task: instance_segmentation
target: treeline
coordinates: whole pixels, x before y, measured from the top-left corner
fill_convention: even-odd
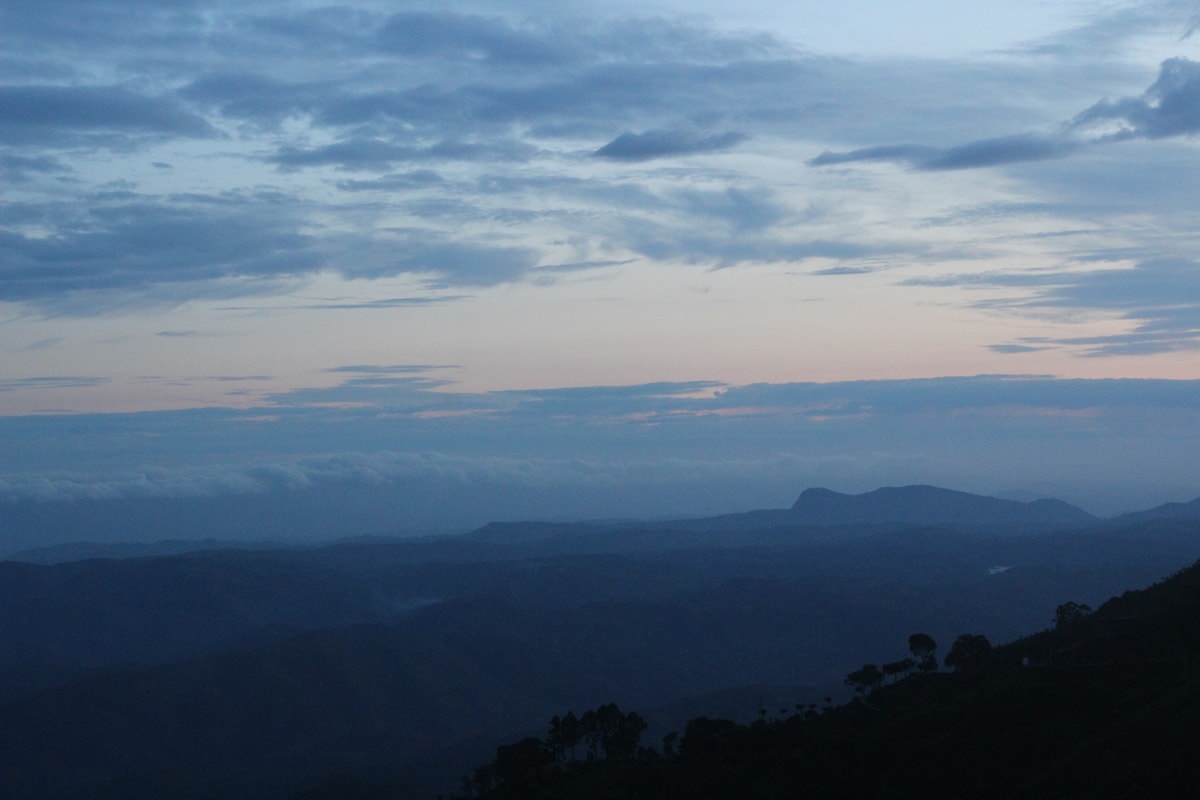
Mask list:
[[[464,789],[467,797],[483,796],[499,788],[536,782],[541,774],[552,768],[562,769],[581,763],[591,764],[601,761],[612,763],[654,756],[654,752],[641,747],[641,737],[648,724],[637,712],[625,713],[613,702],[577,716],[573,711],[551,718],[546,738],[528,737],[516,743],[498,747],[495,760],[476,768],[464,781]]]
[[[1200,731],[1194,725],[1200,705],[1200,567],[1190,568],[1143,592],[1129,592],[1094,611],[1080,602],[1062,603],[1056,610],[1051,628],[997,648],[979,634],[957,636],[939,665],[935,640],[920,632],[908,637],[909,656],[879,665],[866,664],[845,677],[858,696],[842,706],[796,706],[796,713],[743,725],[704,717],[689,720],[682,735],[668,734],[659,750],[639,743],[645,721],[610,704],[577,718],[572,714],[552,719],[546,736],[499,748],[495,762],[478,769],[467,783],[464,796],[489,800],[538,797],[584,800],[651,798],[658,800],[763,800],[782,797],[847,798],[1099,798],[1200,796]]]

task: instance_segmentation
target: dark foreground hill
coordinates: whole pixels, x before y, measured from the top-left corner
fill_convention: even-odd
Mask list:
[[[1125,593],[1086,616],[1064,620],[1060,626],[995,649],[954,673],[919,673],[868,692],[847,705],[743,725],[704,718],[690,720],[677,748],[664,752],[647,749],[618,758],[573,761],[554,751],[552,736],[539,751],[533,739],[499,751],[497,761],[478,771],[477,795],[492,800],[540,796],[577,800],[644,798],[705,800],[786,798],[1089,798],[1188,798],[1200,796],[1200,670],[1200,567],[1199,563],[1143,591]]]

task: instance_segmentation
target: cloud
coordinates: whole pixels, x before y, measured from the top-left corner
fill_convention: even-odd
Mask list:
[[[358,375],[386,375],[423,374],[431,371],[458,368],[454,365],[403,364],[395,365],[381,365],[355,364],[329,368],[323,371],[331,373],[350,373]]]
[[[687,262],[718,265],[866,253],[872,248],[789,232],[782,242],[777,231],[794,213],[759,180],[725,176],[698,190],[679,173],[655,191],[578,178],[592,167],[579,158],[579,145],[625,128],[629,132],[597,151],[597,158],[623,162],[720,151],[742,144],[779,104],[779,88],[813,74],[812,60],[768,35],[724,31],[691,21],[660,18],[575,20],[557,16],[408,11],[388,15],[349,6],[302,10],[260,4],[233,14],[119,1],[69,15],[59,3],[21,6],[0,41],[22,43],[24,56],[71,64],[72,86],[10,85],[0,107],[0,136],[24,136],[30,150],[0,162],[12,180],[45,183],[68,174],[93,206],[58,199],[0,206],[0,285],[6,302],[31,304],[54,314],[81,315],[292,290],[322,270],[365,281],[409,273],[422,279],[428,295],[325,299],[293,309],[378,309],[450,302],[446,288],[495,286],[550,273],[552,265],[624,263],[648,252]],[[88,185],[92,169],[74,176],[78,159],[31,148],[67,145],[157,149],[144,161],[121,161],[124,183],[115,189]],[[146,174],[146,164],[172,166],[172,182],[192,190],[167,196],[143,189],[162,180],[161,168]],[[525,186],[506,203],[480,201],[505,179]],[[247,161],[277,166],[276,187],[246,188],[262,178]],[[325,184],[302,174],[327,170],[358,174]],[[331,200],[322,185],[375,197]],[[94,27],[114,26],[139,48]],[[69,40],[81,56],[77,66],[62,47]],[[89,74],[121,77],[89,86]],[[196,190],[198,174],[215,187]]]
[[[1020,352],[1066,348],[1077,349],[1085,357],[1097,358],[1119,356],[1138,356],[1200,350],[1200,337],[1192,333],[1148,332],[1140,327],[1135,332],[1101,336],[1048,338],[1050,337],[1025,337],[1012,344],[992,346],[999,352]]]
[[[730,187],[717,191],[688,190],[671,192],[662,199],[682,216],[693,219],[700,218],[712,222],[722,223],[737,231],[763,230],[781,221],[789,215],[789,209],[769,192],[758,188],[750,189]]]
[[[656,260],[709,267],[812,261],[818,275],[859,274],[863,258],[893,258],[898,266],[946,252],[876,215],[897,208],[850,177],[770,168],[815,142],[829,143],[812,165],[890,162],[924,173],[1064,159],[1074,164],[1105,158],[1096,143],[1115,128],[1146,140],[1185,134],[1194,127],[1196,63],[1173,58],[1143,95],[1098,103],[1063,126],[1051,126],[1116,86],[1145,86],[1127,58],[1030,58],[1027,50],[988,60],[822,57],[768,33],[749,32],[688,16],[532,3],[515,6],[468,2],[387,9],[377,5],[224,4],[122,0],[92,4],[7,2],[0,38],[0,140],[14,145],[0,155],[0,180],[22,190],[0,203],[0,298],[52,314],[110,313],[212,298],[258,297],[300,289],[323,271],[362,284],[271,304],[296,311],[398,309],[463,301],[473,292],[526,280],[554,287],[556,273]],[[1132,18],[1102,12],[1105,42],[1129,41],[1181,13],[1155,5]],[[1179,203],[1188,183],[1167,199],[1159,176],[1159,201],[1110,188],[1087,198],[1099,206]],[[1044,164],[1015,175],[1045,190],[1066,166]],[[1039,224],[1078,211],[1046,190]],[[1020,204],[1014,202],[983,223],[1001,225]],[[409,277],[405,289],[385,289],[378,278]],[[651,164],[655,169],[621,180],[629,164]],[[1125,155],[1124,170],[1145,172],[1145,162]],[[686,159],[735,149],[739,158]],[[93,158],[95,147],[107,147],[112,163]],[[1097,174],[1089,162],[1080,183]]]
[[[173,306],[200,298],[225,299],[277,293],[322,270],[336,271],[347,277],[371,279],[407,274],[418,275],[432,292],[449,287],[485,287],[521,280],[538,265],[542,254],[530,247],[476,242],[430,229],[381,230],[363,238],[344,235],[320,240],[308,232],[304,211],[285,200],[258,194],[156,196],[122,191],[94,195],[92,206],[66,207],[57,203],[0,206],[0,291],[7,302],[27,302],[53,314],[84,316],[143,306]],[[463,295],[430,294],[407,297],[320,300],[292,306],[298,308],[389,308],[463,300]],[[343,240],[355,240],[343,249]]]
[[[353,139],[307,150],[285,146],[267,160],[286,170],[320,166],[333,166],[342,170],[376,170],[389,169],[397,162],[473,161],[490,162],[526,162],[536,154],[537,148],[515,141],[495,141],[484,144],[450,140],[444,140],[428,146],[416,147],[395,144],[377,139]]]
[[[198,78],[178,91],[179,96],[195,103],[215,110],[221,115],[228,118],[251,121],[263,126],[277,126],[289,117],[314,113],[324,105],[330,93],[336,91],[336,87],[326,82],[288,82],[249,72],[227,73],[208,74]]]
[[[494,396],[500,398],[514,398],[520,401],[518,408],[541,415],[556,417],[562,416],[593,417],[597,415],[611,415],[615,419],[654,410],[662,414],[694,406],[693,400],[698,396],[711,396],[714,391],[725,388],[725,384],[712,381],[690,381],[686,382],[660,382],[623,386],[596,386],[573,388],[495,392]]]
[[[1075,117],[1070,123],[1073,128],[1086,130],[1107,125],[1116,125],[1118,130],[1102,134],[1104,139],[1119,140],[1134,138],[1158,139],[1179,136],[1188,136],[1200,133],[1200,64],[1185,58],[1173,58],[1163,62],[1156,80],[1141,97],[1101,101]]]
[[[386,252],[376,253],[368,263],[356,262],[343,264],[339,269],[350,278],[375,278],[405,273],[423,276],[427,286],[435,289],[494,286],[520,280],[536,267],[541,257],[537,250],[527,247],[480,244],[462,241],[430,231],[415,231],[401,234],[385,245]]]
[[[1185,58],[1174,58],[1162,62],[1158,77],[1142,96],[1100,101],[1063,124],[1061,132],[1049,135],[1029,133],[981,139],[955,146],[941,147],[913,144],[874,146],[841,152],[825,151],[807,162],[811,166],[818,167],[860,162],[899,162],[921,171],[938,171],[981,168],[1063,158],[1093,144],[1138,138],[1159,139],[1200,133],[1200,64]]]
[[[625,259],[621,260],[587,261],[567,263],[538,265],[534,270],[539,274],[568,273],[579,272],[614,267],[625,266],[636,262],[636,259]]]
[[[185,110],[169,98],[150,97],[113,86],[93,86],[77,87],[29,85],[25,86],[0,86],[0,142],[12,145],[63,145],[124,146],[134,137],[148,136],[161,137],[206,138],[215,135],[213,128],[202,118]]]
[[[545,36],[521,31],[499,18],[441,12],[403,12],[392,15],[378,30],[377,45],[383,51],[400,56],[449,59],[459,59],[491,65],[513,65],[542,68],[566,60],[570,51]]]
[[[684,217],[677,220],[659,221],[642,217],[624,217],[612,224],[624,245],[647,258],[663,260],[676,260],[725,268],[748,263],[794,263],[814,259],[855,259],[877,254],[888,246],[874,243],[820,239],[802,240],[787,239],[785,233],[774,234],[760,229],[752,236],[743,235],[743,230],[725,228],[717,224],[706,227]]]
[[[732,385],[716,381],[660,382],[622,386],[592,386],[469,393],[447,390],[454,381],[430,375],[453,367],[434,365],[348,365],[330,371],[353,376],[335,387],[272,395],[275,410],[283,410],[294,404],[312,406],[352,403],[377,411],[477,411],[496,430],[511,426],[512,436],[522,436],[526,424],[539,426],[551,421],[568,426],[621,425],[656,427],[666,424],[681,432],[687,425],[712,431],[723,420],[752,428],[748,420],[763,420],[762,434],[777,437],[781,418],[792,421],[806,437],[824,429],[833,419],[858,426],[858,432],[883,431],[903,417],[926,422],[966,414],[982,415],[1022,408],[1037,410],[1037,414],[1072,413],[1087,410],[1132,408],[1143,402],[1146,408],[1195,410],[1191,394],[1200,382],[1160,380],[1066,380],[1037,375],[983,375],[921,379]],[[829,429],[830,443],[855,429]],[[608,430],[615,441],[621,434]],[[1043,346],[1031,340],[1027,346]]]
[[[737,509],[695,497],[697,485],[720,492],[747,482],[760,483],[768,476],[787,487],[779,499],[789,498],[794,486],[789,480],[798,474],[836,473],[846,470],[845,460],[834,457],[771,456],[737,461],[694,459],[675,459],[667,465],[653,460],[616,461],[575,458],[520,458],[497,456],[377,451],[256,460],[249,463],[159,467],[116,471],[104,476],[83,472],[36,473],[0,475],[0,502],[70,502],[140,498],[185,498],[248,495],[354,487],[386,487],[390,498],[404,498],[406,505],[441,499],[435,518],[439,524],[460,524],[478,525],[511,514],[538,515],[530,507],[529,490],[551,492],[556,498],[554,516],[576,518],[608,513],[635,513],[655,508],[650,499],[669,487],[676,513],[703,510],[715,513]],[[603,492],[599,497],[580,498],[584,490]],[[407,497],[414,490],[426,497]]]
[[[375,179],[359,180],[343,180],[336,183],[337,187],[344,191],[375,191],[394,192],[428,188],[446,184],[444,178],[437,172],[427,169],[422,169],[401,173],[392,173]]]
[[[39,376],[33,377],[10,379],[0,379],[0,392],[22,391],[32,389],[92,388],[109,382],[107,378],[84,376]]]
[[[289,308],[307,310],[372,310],[415,307],[457,302],[462,300],[469,299],[470,295],[448,295],[444,294],[436,296],[420,296],[377,298],[366,300],[328,300],[293,306]]]
[[[985,493],[1050,484],[1057,495],[1075,490],[1109,507],[1138,490],[1137,480],[1158,484],[1152,497],[1196,474],[1199,382],[1152,380],[1060,380],[1039,376],[970,376],[933,379],[731,386],[711,381],[478,393],[455,391],[422,371],[429,365],[350,364],[332,370],[347,379],[340,387],[275,394],[272,407],[251,411],[213,409],[143,414],[0,418],[0,435],[7,443],[6,473],[0,475],[0,501],[227,495],[378,487],[397,520],[410,520],[408,503],[437,499],[430,519],[460,524],[552,514],[559,517],[716,513],[755,507],[785,507],[805,486],[822,485],[848,492],[921,481]],[[185,457],[203,443],[207,461],[201,465]],[[1136,481],[1129,476],[1128,463],[1141,464]]]
[[[543,35],[553,48],[571,52],[569,62],[527,73],[494,68],[486,61],[451,68],[438,60],[422,64],[409,82],[365,83],[360,90],[332,93],[313,119],[318,126],[361,133],[366,129],[384,137],[398,126],[421,139],[452,136],[463,140],[519,132],[540,140],[592,138],[609,134],[617,124],[651,131],[641,139],[631,132],[632,143],[648,147],[729,147],[741,140],[743,133],[698,134],[672,130],[682,120],[695,121],[698,107],[718,126],[724,118],[740,117],[747,106],[776,103],[776,88],[805,74],[807,68],[793,53],[785,59],[782,46],[772,50],[755,46],[762,38],[696,31],[663,23],[624,40],[603,26],[596,34],[583,33],[586,24],[576,28],[546,31]]]
[[[663,158],[717,152],[730,149],[749,138],[746,134],[732,131],[723,133],[705,134],[683,130],[652,130],[639,134],[629,132],[623,133],[593,153],[596,157],[625,162],[639,162]]]
[[[560,205],[581,207],[586,213],[574,213],[569,220],[578,232],[649,258],[723,267],[755,263],[798,262],[813,258],[836,259],[860,258],[885,252],[911,252],[914,245],[894,242],[865,242],[859,234],[845,239],[804,238],[802,234],[820,215],[809,209],[796,210],[784,197],[761,183],[745,180],[718,188],[651,188],[644,181],[583,179],[579,178],[546,179],[539,177],[488,175],[476,187],[488,195],[513,195],[519,204],[527,196],[540,200],[551,197]]]
[[[1051,348],[1045,345],[1015,344],[994,344],[988,346],[988,349],[994,352],[1005,354],[1014,354],[1044,351]]]
[[[43,175],[70,172],[69,168],[59,160],[48,156],[22,156],[10,153],[0,153],[0,175],[7,183],[14,184],[23,183],[32,179],[32,175]]]
[[[859,162],[890,162],[903,163],[922,171],[941,171],[979,168],[1065,157],[1078,150],[1081,145],[1069,139],[1029,134],[1024,134],[979,140],[955,147],[931,147],[916,145],[877,146],[844,152],[824,152],[808,162],[810,166],[817,167]]]
[[[1139,261],[1132,267],[1089,270],[987,273],[944,277],[932,281],[917,279],[905,283],[987,286],[1028,290],[1028,295],[982,301],[976,304],[987,308],[1056,310],[1072,317],[1081,311],[1114,312],[1137,324],[1127,333],[1106,336],[1023,339],[1016,343],[993,346],[999,352],[1020,352],[1054,346],[1077,348],[1092,356],[1140,355],[1200,349],[1200,261],[1175,257],[1157,257]]]
[[[19,349],[23,352],[34,352],[44,350],[54,349],[60,345],[66,340],[62,337],[51,337],[33,342]]]
[[[830,268],[812,271],[810,274],[822,276],[833,276],[854,275],[869,274],[876,271],[867,267],[839,266]]]
[[[136,194],[132,203],[122,195],[115,202],[79,207],[60,217],[64,210],[53,205],[37,210],[51,230],[50,236],[33,236],[0,227],[0,283],[6,300],[31,302],[70,313],[86,312],[87,302],[81,307],[72,304],[88,293],[110,293],[105,299],[96,294],[94,311],[110,302],[136,299],[170,304],[181,300],[169,287],[187,287],[184,297],[228,293],[231,280],[279,279],[312,271],[324,263],[313,242],[286,213],[241,197],[212,198],[218,202],[172,202]],[[244,292],[252,295],[257,288],[247,283]],[[153,290],[156,286],[165,290],[156,295]]]
[[[269,394],[264,398],[270,406],[285,409],[309,407],[316,408],[358,407],[376,409],[385,409],[392,413],[402,412],[407,415],[480,406],[470,397],[458,398],[447,396],[437,390],[452,384],[449,379],[432,377],[426,373],[436,369],[372,371],[362,368],[348,367],[341,369],[354,375],[334,386],[306,388]]]

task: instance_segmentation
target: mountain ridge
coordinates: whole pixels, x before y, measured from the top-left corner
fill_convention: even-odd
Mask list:
[[[462,533],[413,536],[392,534],[367,537],[374,541],[453,541],[506,548],[514,544],[527,546],[550,542],[565,534],[604,534],[633,529],[680,533],[710,532],[747,533],[802,526],[833,529],[839,526],[953,526],[1026,530],[1065,529],[1097,524],[1118,525],[1166,520],[1200,520],[1200,497],[1185,503],[1173,502],[1112,517],[1099,517],[1055,497],[1021,501],[921,484],[888,486],[855,495],[820,487],[805,488],[789,508],[762,509],[705,516],[684,516],[649,519],[589,520],[551,522],[533,519],[497,520]],[[123,559],[165,556],[210,549],[271,549],[324,547],[349,541],[340,539],[287,542],[280,539],[239,540],[209,537],[191,540],[175,538],[152,541],[76,541],[22,549],[2,556],[0,560],[51,564],[95,558]]]
[[[823,488],[810,488],[802,492],[790,509],[791,513],[809,524],[931,524],[982,525],[999,524],[1072,525],[1093,524],[1099,519],[1084,510],[1057,499],[1044,498],[1030,502],[1003,499],[927,485],[909,485],[897,487],[883,487],[861,494],[845,494]]]
[[[1188,502],[1169,502],[1141,511],[1126,513],[1115,518],[1114,522],[1127,523],[1144,522],[1160,520],[1189,520],[1200,519],[1200,496]]]

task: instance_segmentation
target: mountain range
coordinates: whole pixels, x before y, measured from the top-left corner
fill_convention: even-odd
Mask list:
[[[965,631],[1004,641],[1045,628],[1065,600],[1097,606],[1113,594],[1146,585],[1197,560],[1200,545],[1200,502],[1102,521],[1054,500],[1021,503],[927,487],[899,487],[855,496],[810,489],[791,508],[692,520],[495,523],[468,534],[410,539],[361,539],[316,546],[234,547],[207,540],[188,553],[178,541],[163,544],[171,552],[49,549],[0,563],[0,750],[7,755],[0,796],[29,798],[298,797],[348,775],[388,789],[389,798],[430,797],[453,788],[464,771],[490,757],[497,743],[541,728],[551,715],[612,702],[640,709],[660,734],[716,709],[749,720],[763,703],[808,703],[847,694],[843,676],[919,629],[946,643]]]
[[[806,524],[819,525],[866,523],[873,524],[960,525],[1031,525],[1076,526],[1094,523],[1097,518],[1083,510],[1059,500],[1042,499],[1031,502],[1022,502],[972,494],[930,486],[887,487],[859,495],[851,495],[818,488],[805,490],[791,507],[791,513]]]
[[[1200,497],[1186,503],[1170,503],[1104,520],[1066,502],[1049,498],[1023,502],[922,485],[882,488],[855,496],[817,487],[804,490],[790,508],[750,511],[707,517],[584,523],[506,522],[487,525],[467,535],[477,541],[550,538],[564,531],[639,529],[731,533],[800,526],[828,527],[852,525],[950,525],[1013,532],[1094,525],[1103,521],[1115,525],[1169,519],[1200,519]],[[95,534],[88,539],[18,549],[5,556],[10,560],[49,563],[99,557],[114,558],[175,554],[203,549],[279,549],[310,541],[313,532],[301,526],[305,534],[299,541],[286,535],[300,524],[294,518],[263,520],[261,510],[251,515],[259,530],[279,538],[231,539],[213,538],[217,530],[200,529],[196,538],[161,537],[157,540],[139,541],[120,539],[122,530],[178,533],[181,523],[173,517],[177,510],[193,527],[211,516],[207,510],[214,500],[156,498],[129,502],[103,501],[85,511],[73,507],[70,515],[65,517],[56,504],[0,507],[3,528],[21,531],[20,541],[35,539],[39,531],[74,529]],[[237,507],[217,516],[239,516],[250,501],[240,497]],[[289,515],[305,515],[306,504],[292,505]]]

